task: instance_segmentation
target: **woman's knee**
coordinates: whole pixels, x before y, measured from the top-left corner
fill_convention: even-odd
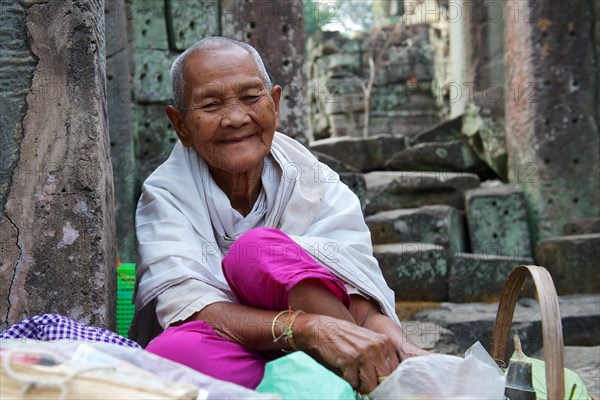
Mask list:
[[[223,260],[223,269],[226,275],[231,276],[243,276],[245,271],[251,266],[255,268],[267,267],[270,262],[279,262],[286,258],[293,257],[302,257],[302,249],[288,236],[284,233],[276,229],[263,227],[250,230],[237,239],[232,245]]]

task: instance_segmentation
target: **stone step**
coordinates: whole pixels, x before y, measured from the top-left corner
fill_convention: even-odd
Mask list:
[[[387,169],[403,171],[407,170],[414,171],[439,171],[470,172],[478,174],[479,176],[494,177],[494,173],[489,168],[486,163],[479,158],[465,141],[461,140],[452,140],[452,141],[420,143],[401,151],[393,156],[386,164]]]
[[[404,137],[394,137],[382,134],[373,136],[368,138],[338,137],[319,140],[312,142],[310,145],[311,150],[328,155],[352,167],[357,171],[365,172],[380,169],[384,169],[386,161],[390,159],[394,154],[406,148],[406,141]]]
[[[448,301],[453,302],[480,302],[499,301],[504,283],[512,270],[519,265],[531,265],[534,261],[530,258],[522,258],[487,254],[455,253],[448,256],[449,273],[448,282]],[[533,296],[533,288],[532,284],[527,284],[524,290],[527,295]]]
[[[537,263],[545,267],[551,273],[559,295],[582,293],[600,293],[600,269],[598,265],[600,258],[600,234],[593,234],[551,237],[536,243],[535,254]]]
[[[458,209],[464,209],[464,192],[479,186],[480,182],[478,175],[467,173],[443,172],[401,172],[397,171],[381,172],[377,171],[365,174],[367,197],[366,214],[370,215],[380,211],[408,208],[439,204],[452,206]]]
[[[411,340],[420,348],[442,354],[461,355],[465,352],[461,352],[457,343],[457,339],[453,332],[437,324],[423,321],[403,321],[401,326]]]
[[[531,258],[532,254],[531,242],[524,193],[519,185],[496,184],[491,186],[484,186],[466,191],[465,196],[465,208],[472,253],[513,256]]]
[[[600,398],[600,346],[564,346],[564,367],[570,369],[575,372],[581,377],[585,384],[588,392],[594,398]],[[532,356],[539,359],[544,359],[543,348]],[[444,349],[442,341],[437,348]]]
[[[327,165],[333,170],[338,173],[358,173],[359,171],[354,167],[343,162],[332,156],[313,150],[312,153],[317,159],[319,161]]]
[[[460,140],[462,137],[461,131],[462,127],[462,115],[450,120],[445,121],[422,132],[411,138],[411,143],[441,142],[452,140]]]
[[[459,350],[463,352],[478,340],[489,350],[498,303],[442,303],[439,308],[422,311],[413,316],[413,320],[431,322],[449,330],[455,335]],[[564,345],[569,346],[595,346],[600,345],[600,295],[575,295],[559,297],[559,305],[562,322]],[[515,311],[512,326],[513,333],[518,333],[521,339],[525,354],[533,354],[543,347],[543,343],[541,331],[541,315],[538,300],[523,298],[518,301]],[[508,355],[513,353],[512,341],[508,341]]]
[[[564,231],[565,235],[576,235],[587,234],[600,233],[600,217],[589,217],[585,218],[581,218],[569,221],[565,224]]]
[[[396,300],[442,301],[447,298],[447,267],[444,247],[427,243],[394,243],[374,246],[374,256],[378,261],[384,277],[389,286],[396,293]]]
[[[414,208],[385,211],[366,217],[366,222],[371,232],[373,244],[383,244],[407,242],[420,242],[440,245],[452,252],[466,252],[466,233],[463,213],[453,207],[444,205],[433,205]]]

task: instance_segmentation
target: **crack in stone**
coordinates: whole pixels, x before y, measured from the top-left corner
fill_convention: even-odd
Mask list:
[[[129,49],[126,48],[128,47],[124,47],[119,49],[113,52],[106,55],[106,58],[107,60]]]
[[[20,238],[20,231],[16,224],[15,224],[7,214],[5,214],[6,218],[15,229],[17,233],[16,237],[15,244],[19,250],[19,254],[13,269],[13,274],[8,290],[8,294],[7,301],[8,305],[5,319],[2,323],[6,326],[8,326],[8,320],[10,313],[12,305],[10,299],[12,289],[16,276],[19,263],[20,263],[23,251],[19,244]]]

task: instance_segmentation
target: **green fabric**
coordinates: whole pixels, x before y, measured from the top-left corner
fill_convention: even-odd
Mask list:
[[[263,379],[256,390],[260,392],[279,393],[283,400],[318,399],[345,400],[355,400],[354,392],[350,384],[320,364],[304,352],[298,351],[267,363]]]
[[[532,363],[532,376],[533,386],[536,392],[537,400],[547,400],[547,392],[545,374],[545,361],[540,360],[523,355],[523,360]],[[577,400],[581,399],[586,400],[591,400],[584,383],[577,373],[571,370],[564,368],[565,390],[565,399],[569,400],[573,386],[575,383],[577,386],[572,397],[573,400]],[[515,352],[510,359],[518,360],[518,358]]]

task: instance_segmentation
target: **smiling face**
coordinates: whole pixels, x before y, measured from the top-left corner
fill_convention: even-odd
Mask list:
[[[251,55],[243,49],[233,46],[229,48],[214,50],[202,50],[192,53],[187,59],[183,67],[183,78],[185,82],[185,98],[186,110],[178,110],[172,107],[167,107],[167,113],[173,124],[181,141],[185,147],[193,147],[208,165],[213,175],[221,173],[236,174],[245,173],[256,168],[262,168],[262,160],[269,153],[279,114],[280,87],[276,86],[269,92],[260,76],[258,69]]]

